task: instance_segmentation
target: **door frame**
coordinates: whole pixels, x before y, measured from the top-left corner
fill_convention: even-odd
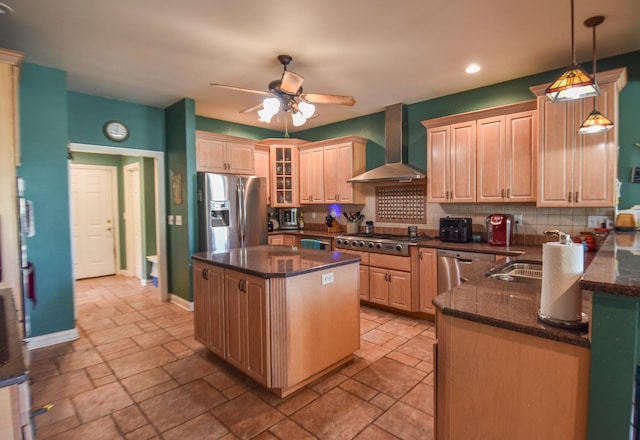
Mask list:
[[[165,153],[160,151],[87,144],[75,143],[69,143],[69,150],[72,152],[79,152],[116,155],[153,158],[154,162],[155,175],[154,186],[156,213],[156,241],[158,261],[158,287],[160,294],[160,300],[165,301],[169,301],[167,274],[168,270],[167,261],[166,224],[164,220],[166,217],[166,197],[164,189],[166,180],[165,165]]]
[[[120,234],[118,218],[118,184],[117,167],[108,165],[76,164],[70,161],[69,164],[69,171],[73,168],[79,168],[101,170],[108,171],[111,177],[111,189],[112,193],[111,202],[111,211],[113,222],[113,226],[114,254],[113,258],[114,262],[114,273],[118,275],[120,264]],[[74,281],[76,280],[75,267],[75,247],[72,245],[72,256],[73,260],[72,269],[74,271],[73,276]],[[73,236],[73,215],[71,215],[72,230],[72,238]],[[71,191],[71,183],[69,180],[69,191]],[[70,197],[70,204],[72,203],[72,199]]]
[[[134,214],[137,209],[137,214],[141,214],[141,199],[139,191],[137,199],[133,198],[132,186],[133,175],[137,172],[138,180],[138,187],[142,189],[140,182],[141,175],[140,164],[137,162],[128,164],[123,167],[123,175],[125,216],[125,228],[127,240],[125,245],[126,249],[126,266],[125,273],[129,276],[139,277],[142,283],[143,281],[142,276],[144,272],[142,266],[146,256],[142,256],[142,236],[141,223],[136,230],[134,221],[135,217]],[[136,263],[136,254],[140,254],[140,260]],[[140,265],[140,274],[136,270],[137,265]],[[140,239],[133,240],[136,236]]]

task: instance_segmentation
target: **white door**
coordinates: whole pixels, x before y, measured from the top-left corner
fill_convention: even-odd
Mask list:
[[[142,250],[141,217],[141,195],[140,174],[139,163],[134,163],[124,167],[125,218],[126,226],[127,273],[138,278],[142,278]]]
[[[114,167],[70,164],[70,171],[72,215],[72,230],[74,246],[74,270],[76,279],[95,277],[115,274],[114,205],[114,187],[116,168]]]

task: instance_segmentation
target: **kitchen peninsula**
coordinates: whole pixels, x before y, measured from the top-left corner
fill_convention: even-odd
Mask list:
[[[284,397],[326,373],[351,360],[360,343],[359,318],[359,257],[347,254],[284,246],[255,246],[215,253],[203,252],[192,255],[194,286],[194,307],[195,337],[211,351],[279,396]]]

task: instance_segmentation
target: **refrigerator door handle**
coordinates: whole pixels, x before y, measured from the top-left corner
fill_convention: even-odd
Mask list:
[[[243,245],[243,235],[242,231],[243,219],[242,220],[243,214],[242,204],[241,187],[241,181],[239,180],[236,185],[236,203],[237,209],[236,222],[237,238],[241,248]]]
[[[243,247],[245,246],[246,230],[246,217],[247,211],[246,198],[244,181],[240,180],[241,202],[241,217],[242,221],[241,230],[241,246]]]

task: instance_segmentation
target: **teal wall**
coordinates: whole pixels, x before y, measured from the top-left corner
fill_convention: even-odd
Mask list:
[[[141,193],[142,235],[143,239],[142,248],[143,259],[142,263],[143,271],[143,278],[147,278],[149,268],[146,262],[146,255],[155,255],[157,251],[156,241],[154,164],[153,159],[130,156],[74,152],[72,163],[79,164],[109,166],[116,167],[117,173],[118,218],[120,257],[120,269],[125,269],[127,265],[126,257],[126,226],[123,215],[125,211],[124,186],[124,166],[133,163],[138,163],[140,168],[141,184]]]
[[[191,284],[190,257],[196,250],[196,199],[195,130],[195,104],[193,100],[184,99],[167,108],[165,112],[167,149],[166,147],[167,171],[167,178],[166,195],[168,215],[182,215],[182,226],[172,225],[167,226],[167,245],[169,292],[189,301],[192,299]],[[171,184],[175,176],[180,176],[182,184],[182,198],[181,204],[174,203]]]
[[[283,132],[240,124],[231,123],[226,121],[199,116],[196,116],[195,125],[197,130],[199,130],[211,132],[250,139],[262,140],[268,138],[278,138],[283,137]]]
[[[31,331],[29,336],[37,336],[74,329],[73,283],[72,271],[67,154],[67,105],[66,74],[62,71],[29,64],[24,64],[20,81],[20,127],[22,162],[17,174],[24,178],[26,199],[33,200],[36,236],[27,239],[28,257],[35,267],[35,286],[37,298],[36,308],[28,304],[31,320]]]
[[[68,92],[69,129],[68,137],[71,142],[105,146],[142,149],[156,151],[164,151],[164,114],[162,109],[128,102],[73,92]],[[129,127],[130,137],[123,142],[112,142],[103,133],[103,125],[110,120],[120,120]]]

